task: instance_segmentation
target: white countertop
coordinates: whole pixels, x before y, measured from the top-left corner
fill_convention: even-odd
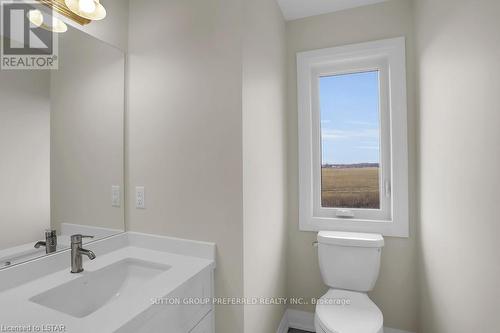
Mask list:
[[[79,274],[70,274],[69,269],[69,250],[58,255],[62,257],[58,260],[67,260],[68,266],[64,269],[18,285],[0,292],[0,325],[6,326],[31,325],[39,326],[46,325],[64,325],[67,332],[113,332],[138,315],[152,306],[152,299],[166,297],[192,277],[206,269],[215,269],[215,245],[209,243],[193,242],[167,238],[140,234],[127,233],[113,237],[115,244],[120,237],[127,238],[124,246],[111,245],[116,248],[108,251],[99,248],[106,248],[106,240],[101,241],[96,252],[97,257],[94,261],[84,260],[84,272]],[[72,280],[127,258],[131,258],[171,266],[171,268],[148,281],[139,289],[131,291],[117,298],[86,317],[78,318],[57,311],[30,301],[32,297]],[[43,265],[43,258],[22,265]],[[200,257],[194,255],[205,252],[209,253]],[[86,248],[93,250],[93,243]],[[161,241],[165,239],[168,244]]]

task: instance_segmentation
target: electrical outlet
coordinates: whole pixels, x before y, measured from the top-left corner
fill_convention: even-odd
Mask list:
[[[137,186],[136,189],[136,208],[139,209],[145,209],[145,190],[144,186]]]
[[[112,187],[112,207],[120,207],[121,205],[121,197],[120,186],[114,185]]]

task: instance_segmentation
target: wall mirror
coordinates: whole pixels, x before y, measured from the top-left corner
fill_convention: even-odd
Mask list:
[[[67,31],[58,35],[59,64],[57,70],[0,70],[0,270],[47,254],[45,238],[57,233],[57,251],[69,248],[71,234],[78,233],[95,236],[90,241],[103,238],[124,231],[123,183],[124,175],[124,151],[123,140],[124,118],[124,77],[125,59],[123,51],[69,26]]]

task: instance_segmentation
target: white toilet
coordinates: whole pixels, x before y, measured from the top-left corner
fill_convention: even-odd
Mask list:
[[[317,302],[315,316],[315,327],[317,333],[383,333],[383,315],[376,305],[370,300],[366,293],[372,290],[378,277],[380,265],[381,250],[384,245],[383,236],[376,234],[322,231],[318,233],[318,247],[319,265],[324,283],[330,287],[329,291]]]

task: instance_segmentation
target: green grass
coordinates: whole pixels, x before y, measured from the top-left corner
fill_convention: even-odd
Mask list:
[[[375,167],[367,167],[363,168],[322,168],[322,187],[321,198],[323,207],[348,208],[355,208],[376,209],[380,209],[379,190],[379,168]]]

